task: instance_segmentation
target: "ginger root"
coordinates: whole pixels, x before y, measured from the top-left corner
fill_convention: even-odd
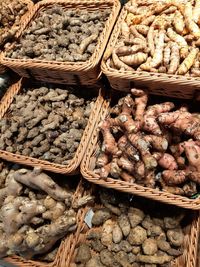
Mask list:
[[[51,177],[36,167],[32,172],[30,169],[18,168],[20,166],[3,163],[2,167],[0,166],[0,176],[5,175],[4,184],[0,190],[2,197],[0,205],[0,230],[1,234],[0,241],[0,256],[3,257],[15,254],[30,259],[37,255],[47,253],[51,250],[58,240],[62,239],[66,234],[76,230],[76,213],[72,208],[75,202],[74,200],[72,205],[72,200],[74,189],[68,190],[65,183],[63,183],[63,187],[59,186]],[[78,205],[75,207],[77,211],[80,206],[87,204],[92,198],[84,196],[84,199],[80,197]],[[42,255],[41,259],[45,259],[45,255]]]

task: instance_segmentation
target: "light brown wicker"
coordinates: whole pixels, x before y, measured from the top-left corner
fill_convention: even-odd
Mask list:
[[[102,60],[101,67],[102,71],[107,77],[112,87],[113,88],[122,91],[129,91],[132,87],[141,88],[147,88],[150,94],[169,96],[179,98],[187,99],[196,98],[200,96],[200,77],[190,77],[178,75],[172,75],[160,73],[151,73],[139,71],[129,71],[117,70],[110,67],[109,62],[109,58],[117,42],[120,32],[122,22],[125,18],[128,12],[123,8],[118,19],[111,36]]]
[[[35,18],[40,10],[52,5],[58,4],[62,5],[67,9],[74,9],[101,10],[111,8],[112,11],[105,25],[104,29],[99,38],[95,51],[88,61],[84,62],[79,62],[75,63],[69,62],[65,62],[45,61],[33,59],[13,59],[6,57],[4,52],[1,60],[2,64],[10,68],[21,76],[24,77],[33,77],[39,80],[50,82],[91,85],[96,83],[101,74],[100,71],[100,61],[109,38],[111,32],[119,12],[120,8],[120,1],[116,0],[79,0],[75,1],[71,0],[46,0],[38,3],[32,8],[27,17],[23,21],[22,26],[16,36],[19,39],[25,28],[27,28],[29,23]]]
[[[23,267],[66,267],[68,266],[61,262],[63,262],[63,256],[65,256],[67,262],[68,260],[69,262],[68,256],[69,258],[69,254],[63,255],[65,253],[66,249],[70,251],[70,246],[74,236],[74,234],[71,234],[62,240],[60,245],[54,261],[50,263],[33,260],[27,260],[19,256],[15,255],[8,257],[4,258],[4,260],[13,264],[16,266]],[[81,180],[78,185],[76,190],[74,194],[72,202],[88,193],[85,191],[82,180]],[[84,209],[80,209],[77,213],[77,228],[79,227],[80,223],[80,219],[82,216]]]
[[[166,192],[142,186],[135,183],[131,183],[116,179],[111,178],[103,179],[97,174],[94,171],[96,160],[96,152],[99,151],[99,129],[98,125],[103,121],[108,114],[109,110],[109,101],[105,100],[102,106],[101,111],[99,115],[98,121],[91,137],[85,154],[81,163],[81,173],[85,179],[91,182],[108,188],[112,188],[120,191],[130,193],[151,199],[153,199],[161,202],[178,206],[189,209],[198,210],[200,209],[200,196],[196,199],[192,199],[182,196],[176,195]]]
[[[101,108],[103,101],[102,90],[99,90],[99,95],[91,112],[87,125],[85,129],[78,148],[73,159],[72,159],[68,165],[64,165],[52,163],[45,160],[42,160],[18,154],[11,153],[6,151],[0,150],[0,158],[10,161],[31,166],[40,166],[43,170],[47,170],[58,173],[62,173],[67,174],[74,173],[77,169],[81,161],[86,149],[96,122],[97,117]],[[5,115],[9,108],[13,100],[15,95],[19,92],[26,80],[22,78],[22,79],[10,87],[5,94],[0,103],[0,119]]]
[[[183,254],[170,263],[169,267],[200,267],[196,265],[197,257],[197,251],[198,239],[200,227],[199,228],[200,220],[199,212],[193,211],[193,215],[192,220],[190,220],[191,223],[186,226],[185,226],[183,230],[185,235],[183,245]],[[82,216],[79,220],[79,225],[75,234],[72,240],[70,240],[71,242],[70,251],[68,251],[69,257],[67,258],[66,265],[64,266],[73,267],[75,257],[77,252],[77,248],[79,244],[85,242],[86,238],[86,235],[89,230],[87,226],[84,221],[85,216],[89,208],[85,208],[81,215]],[[96,253],[94,252],[92,251],[92,253]]]

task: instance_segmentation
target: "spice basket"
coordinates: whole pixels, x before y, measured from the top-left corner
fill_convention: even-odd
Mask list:
[[[200,217],[198,212],[194,211],[192,216],[192,220],[190,220],[190,224],[188,225],[183,229],[185,236],[183,244],[183,254],[177,258],[169,264],[169,267],[199,267],[196,265],[197,255],[197,249],[198,241]],[[89,230],[89,229],[84,220],[86,214],[89,209],[85,208],[81,215],[82,215],[80,219],[79,220],[79,225],[72,241],[68,259],[65,266],[73,267],[75,257],[77,252],[77,248],[79,244],[86,241],[86,235]],[[96,253],[94,252],[92,251],[92,253]]]
[[[15,255],[12,255],[14,256],[4,258],[5,261],[14,264],[15,266],[26,267],[32,267],[30,266],[37,267],[62,267],[66,267],[66,265],[62,264],[61,259],[62,261],[62,255],[65,251],[67,247],[68,251],[70,249],[70,245],[73,239],[74,234],[70,234],[64,239],[62,240],[60,245],[54,261],[50,263],[33,260],[27,260],[19,256]],[[81,180],[78,185],[74,194],[73,197],[72,203],[77,199],[87,194],[87,191],[85,191],[82,180]],[[79,209],[79,211],[77,213],[77,227],[79,227],[80,223],[80,218],[82,215],[84,209]],[[65,256],[68,257],[68,255]]]
[[[20,22],[24,20],[26,16],[28,11],[32,8],[34,4],[33,3],[31,0],[21,0],[21,3],[22,1],[25,5],[26,3],[27,8],[27,12],[21,17]],[[0,65],[0,74],[6,73],[5,72],[9,69],[1,64]],[[17,26],[16,23],[11,27],[11,30]],[[4,40],[1,41],[4,42]],[[0,56],[1,57],[1,54]],[[1,59],[0,60],[1,62]]]
[[[92,110],[86,127],[84,131],[80,142],[77,150],[75,154],[73,159],[70,161],[68,165],[64,165],[52,163],[45,160],[42,160],[18,154],[11,153],[6,151],[0,150],[0,158],[10,161],[26,165],[32,166],[36,166],[40,167],[44,170],[52,171],[53,172],[67,174],[71,174],[75,172],[79,165],[81,161],[86,149],[92,133],[98,115],[102,105],[103,101],[102,91],[99,89],[99,94]],[[10,106],[13,100],[15,95],[19,93],[22,88],[24,83],[25,83],[25,79],[22,79],[10,87],[7,91],[0,103],[0,119],[4,117],[9,110],[9,106]]]
[[[199,97],[200,93],[200,77],[190,77],[178,75],[173,75],[160,73],[156,73],[137,71],[129,71],[117,70],[109,66],[108,61],[117,42],[120,33],[121,27],[121,23],[125,20],[127,13],[124,7],[121,12],[116,24],[112,33],[108,44],[102,60],[101,67],[102,72],[106,75],[112,87],[112,88],[123,91],[129,91],[132,87],[141,88],[146,88],[151,94],[168,96],[185,99],[190,99]]]
[[[83,177],[92,183],[100,185],[108,188],[112,188],[120,191],[130,193],[147,198],[156,200],[161,202],[178,206],[188,209],[196,210],[200,210],[200,197],[193,199],[188,198],[183,196],[176,195],[166,192],[142,186],[135,183],[131,183],[116,179],[108,177],[106,180],[102,178],[97,174],[94,171],[96,160],[96,154],[100,145],[99,142],[99,126],[101,122],[105,119],[109,111],[109,101],[105,100],[102,106],[98,119],[89,143],[84,157],[81,163],[81,173]]]
[[[16,34],[16,38],[20,38],[24,31],[28,26],[31,21],[36,17],[39,11],[55,4],[63,5],[67,9],[72,9],[72,10],[77,8],[81,9],[94,10],[103,10],[107,8],[111,8],[112,10],[110,16],[105,24],[104,29],[99,38],[95,51],[88,61],[84,62],[85,63],[79,62],[75,63],[69,62],[62,62],[48,61],[28,59],[13,59],[6,57],[6,53],[3,53],[1,63],[10,68],[21,76],[24,77],[33,77],[40,80],[51,82],[74,84],[79,84],[90,85],[95,83],[101,75],[100,70],[100,61],[107,43],[109,37],[119,12],[120,8],[120,2],[117,0],[88,0],[80,1],[60,0],[46,1],[42,1],[36,4],[30,11],[27,16],[23,21],[22,25],[20,29]],[[12,50],[12,44],[10,48]]]

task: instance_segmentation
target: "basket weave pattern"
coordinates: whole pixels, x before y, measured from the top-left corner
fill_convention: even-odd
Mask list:
[[[103,179],[97,174],[94,171],[96,160],[96,152],[99,145],[98,141],[99,139],[99,129],[98,125],[105,119],[109,111],[109,101],[104,101],[101,109],[101,113],[99,115],[98,122],[94,130],[84,157],[81,163],[81,172],[84,178],[91,182],[105,187],[110,188],[124,192],[130,193],[151,199],[156,200],[161,202],[178,206],[189,209],[197,210],[200,209],[200,196],[196,199],[192,199],[182,196],[176,195],[166,192],[142,186],[135,183],[131,183],[120,180],[114,179],[109,177],[105,180]]]
[[[101,64],[101,68],[103,72],[107,77],[110,83],[113,88],[122,91],[129,91],[132,87],[140,88],[144,88],[148,89],[149,93],[157,95],[171,96],[171,97],[187,99],[195,98],[200,96],[200,77],[187,77],[179,75],[173,75],[161,73],[152,73],[136,71],[128,71],[118,70],[114,69],[109,66],[109,60],[108,60],[112,53],[112,51],[116,44],[121,30],[121,23],[126,19],[127,11],[123,8],[118,19],[111,36],[108,44]]]
[[[91,112],[87,125],[85,129],[78,148],[73,158],[68,165],[64,165],[52,163],[45,160],[42,160],[30,157],[12,153],[0,149],[0,158],[18,163],[36,167],[37,166],[41,167],[42,169],[58,173],[69,174],[75,172],[81,161],[85,151],[94,127],[95,123],[103,102],[103,98],[101,94],[101,89],[99,95]],[[13,100],[15,95],[19,93],[23,85],[23,79],[11,86],[2,99],[0,103],[0,119],[5,115],[9,108]]]
[[[33,7],[22,22],[21,28],[16,35],[17,40],[22,35],[24,31],[28,26],[31,21],[36,17],[39,11],[43,9],[52,5],[58,4],[62,5],[67,9],[76,9],[99,10],[103,10],[107,8],[111,8],[111,13],[104,27],[103,31],[98,39],[98,42],[95,51],[88,61],[84,62],[79,62],[75,63],[71,62],[63,62],[47,61],[32,59],[13,59],[6,57],[6,53],[3,53],[1,62],[6,66],[17,72],[20,76],[25,77],[33,77],[40,80],[51,82],[74,84],[79,84],[90,85],[95,83],[98,79],[100,75],[100,61],[109,38],[111,32],[115,22],[120,9],[120,2],[117,0],[85,0],[81,1],[61,0],[46,0],[38,3]],[[10,48],[12,50],[12,44]]]

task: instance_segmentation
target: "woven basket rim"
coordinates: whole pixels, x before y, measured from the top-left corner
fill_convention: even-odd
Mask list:
[[[21,257],[16,255],[10,256],[5,258],[5,261],[11,262],[12,263],[17,265],[15,266],[26,267],[46,267],[44,266],[51,267],[61,267],[60,263],[59,262],[62,257],[63,251],[67,245],[68,249],[71,247],[70,245],[73,239],[74,234],[72,233],[68,233],[63,239],[60,244],[55,258],[53,262],[50,262],[50,263],[37,260],[27,260]],[[73,195],[73,199],[72,202],[81,197],[84,196],[85,192],[83,185],[83,181],[81,180],[80,180]],[[80,208],[77,213],[76,217],[77,223],[77,229],[79,224],[79,219],[82,213],[82,209],[84,208]]]
[[[42,169],[65,174],[69,174],[75,172],[79,165],[85,152],[88,143],[97,119],[100,110],[103,102],[102,90],[100,87],[95,103],[88,120],[87,125],[84,130],[81,140],[73,158],[70,160],[68,165],[64,165],[50,162],[46,160],[43,160],[27,156],[25,156],[15,153],[8,152],[0,149],[0,158],[31,166],[40,166]],[[0,102],[0,119],[4,117],[10,106],[13,101],[15,95],[18,94],[23,87],[23,85],[26,79],[22,77],[18,82],[12,85],[7,91],[3,97]]]
[[[183,84],[187,85],[190,84],[195,83],[196,86],[198,81],[200,81],[200,77],[195,77],[172,74],[162,73],[157,73],[141,71],[128,71],[118,70],[114,69],[109,66],[108,67],[107,61],[111,54],[114,48],[119,36],[121,27],[121,23],[125,18],[127,14],[127,10],[123,7],[121,12],[115,25],[112,33],[102,60],[101,63],[101,69],[104,74],[109,77],[110,76],[114,78],[124,78],[133,79],[135,78],[152,81],[150,80],[155,80],[155,81],[159,79],[164,81],[169,84],[174,81],[179,81]],[[200,89],[200,86],[196,89]]]
[[[197,249],[198,241],[200,226],[200,212],[194,211],[193,210],[192,220],[190,226],[189,234],[185,233],[184,250],[183,254],[180,256],[176,258],[171,262],[170,267],[196,267],[197,255]],[[71,249],[70,249],[68,261],[66,266],[72,266],[69,264],[72,264],[75,251],[75,249],[80,241],[80,238],[81,234],[86,235],[86,233],[91,230],[87,228],[87,231],[83,233],[83,229],[85,229],[86,224],[84,221],[86,215],[88,211],[91,207],[85,207],[82,214],[80,214],[81,216],[79,220],[80,222],[79,228],[78,226],[76,233],[73,234],[73,241],[71,245]],[[180,265],[180,264],[181,263],[177,262],[179,258],[185,262],[184,266]],[[189,215],[185,216],[188,217]]]
[[[105,180],[103,179],[90,168],[90,164],[91,160],[94,156],[93,155],[98,144],[99,130],[99,125],[106,117],[108,113],[109,109],[110,101],[106,99],[103,104],[95,127],[86,151],[81,163],[81,173],[84,178],[92,183],[100,185],[108,188],[112,188],[120,191],[130,193],[151,199],[159,201],[165,203],[170,204],[188,209],[196,210],[200,210],[200,196],[195,199],[191,199],[185,196],[181,196],[159,190],[146,187],[139,185],[135,183],[131,183],[121,180],[119,180],[109,177]]]
[[[60,4],[66,6],[70,5],[70,9],[74,4],[74,8],[81,6],[85,9],[89,6],[93,8],[96,6],[112,5],[110,14],[104,26],[104,28],[99,37],[95,50],[93,54],[87,61],[83,62],[67,62],[51,61],[35,59],[15,59],[6,57],[6,52],[2,52],[1,63],[5,65],[9,64],[15,66],[27,66],[27,63],[31,68],[35,68],[39,67],[43,68],[64,69],[70,72],[77,71],[87,71],[91,68],[95,68],[100,62],[104,49],[109,37],[109,32],[111,32],[114,23],[116,19],[121,6],[119,0],[82,0],[84,1],[79,0],[75,1],[69,0],[44,0],[34,5],[23,20],[23,25],[19,30],[16,35],[17,40],[22,35],[23,31],[27,28],[29,24],[35,16],[37,16],[39,11],[47,6],[54,4]],[[11,49],[14,44],[11,44]]]

